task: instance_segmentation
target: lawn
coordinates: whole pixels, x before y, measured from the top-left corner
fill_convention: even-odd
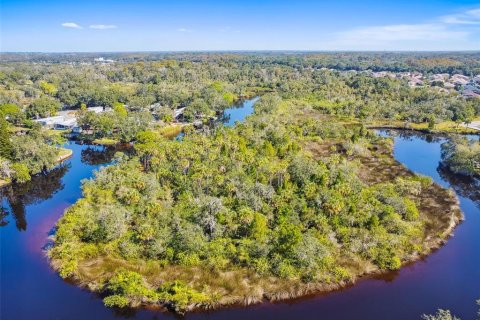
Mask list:
[[[95,144],[107,146],[112,146],[118,144],[119,142],[118,140],[107,138],[100,138],[92,141],[93,144]]]

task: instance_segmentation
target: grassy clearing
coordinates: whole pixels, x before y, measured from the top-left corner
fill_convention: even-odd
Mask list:
[[[366,123],[367,127],[372,128],[386,128],[399,129],[416,130],[424,132],[439,133],[445,133],[468,134],[477,134],[480,132],[474,129],[465,127],[458,123],[453,121],[445,121],[438,123],[436,123],[433,129],[428,129],[428,123],[409,123],[401,121],[381,120],[376,120],[374,121],[370,121]]]
[[[71,130],[58,130],[50,129],[45,131],[47,134],[48,135],[52,137],[62,137],[66,134],[71,132]]]
[[[93,144],[108,146],[112,146],[118,144],[119,142],[118,140],[107,138],[100,138],[92,141]]]
[[[167,138],[173,138],[183,131],[183,126],[179,124],[172,124],[170,125],[158,128],[156,131],[162,135]]]
[[[59,148],[59,151],[58,162],[61,162],[70,157],[73,155],[73,151],[70,149],[63,148]]]
[[[209,295],[214,299],[203,307],[212,308],[236,304],[243,305],[248,305],[261,302],[265,298],[272,301],[290,299],[317,292],[324,292],[342,288],[351,282],[322,282],[305,284],[299,279],[286,279],[270,276],[261,276],[251,270],[244,268],[237,268],[226,271],[221,271],[213,268],[191,267],[164,265],[158,261],[133,260],[129,261],[108,255],[80,261],[78,267],[78,272],[75,277],[75,281],[82,286],[94,291],[101,290],[104,282],[113,276],[119,268],[140,273],[151,287],[158,287],[174,279],[181,281],[194,289]],[[374,266],[345,257],[344,261],[348,261],[350,271],[362,270],[362,272],[375,270]],[[55,269],[56,263],[54,259],[52,263]]]
[[[245,88],[243,94],[242,93],[242,98],[251,98],[257,95],[264,94],[264,93],[273,92],[271,88],[261,87],[257,86],[255,87],[249,87]]]

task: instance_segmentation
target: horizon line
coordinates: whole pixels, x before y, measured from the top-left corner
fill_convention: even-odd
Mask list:
[[[186,50],[141,50],[97,51],[0,51],[0,55],[7,54],[69,54],[102,53],[106,53],[110,54],[115,53],[117,54],[122,53],[218,53],[241,52],[252,53],[259,52],[298,53],[309,52],[313,53],[320,52],[333,53],[337,52],[358,53],[413,53],[417,52],[426,53],[446,53],[453,52],[457,53],[466,52],[470,53],[479,52],[480,54],[480,48],[478,49],[473,49],[457,50],[453,49],[445,50],[370,50],[347,50],[321,49],[317,50],[305,49],[224,49]]]

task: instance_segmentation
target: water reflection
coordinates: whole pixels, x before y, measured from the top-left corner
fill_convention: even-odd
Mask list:
[[[6,218],[8,215],[8,211],[3,205],[1,206],[0,207],[0,227],[6,226],[8,224],[8,220],[7,222]],[[3,196],[0,200],[3,204]]]
[[[214,121],[213,117],[207,125],[200,124],[201,129],[208,133],[213,129],[222,125],[228,127],[234,126],[236,122],[243,122],[247,116],[252,114],[254,110],[254,105],[261,97],[256,97],[252,99],[242,100],[238,102],[231,107],[224,110],[218,114],[218,118]],[[182,130],[175,138],[177,141],[181,141],[185,134]]]
[[[440,177],[440,178],[447,182],[449,187],[453,188],[456,193],[460,196],[471,200],[478,206],[480,207],[480,179],[459,174],[454,173],[444,166],[439,162],[436,170]],[[423,133],[421,132],[409,130],[395,130],[391,129],[389,130],[378,130],[376,131],[380,136],[385,137],[399,138],[403,140],[412,141],[418,140],[430,143],[438,143],[440,147],[450,139],[453,135],[444,135]],[[480,136],[478,135],[462,135],[472,141],[479,140]]]
[[[5,187],[1,191],[2,204],[6,200],[7,207],[3,206],[2,211],[3,218],[2,226],[6,225],[8,222],[4,221],[7,215],[12,214],[16,224],[17,229],[20,231],[24,231],[27,229],[26,206],[41,202],[51,198],[55,193],[64,188],[64,185],[62,179],[66,172],[70,169],[71,165],[69,164],[65,164],[57,167],[45,175],[41,174],[32,177],[31,181],[21,184],[17,184],[15,183]]]
[[[473,177],[466,176],[453,173],[445,167],[440,165],[437,170],[441,178],[448,182],[455,192],[462,197],[467,198],[471,200],[480,208],[480,179]]]
[[[102,165],[111,163],[116,153],[119,152],[129,153],[132,152],[132,146],[128,144],[112,146],[96,146],[90,145],[86,148],[81,151],[81,162],[88,165],[94,166],[98,165]]]
[[[423,133],[418,131],[410,130],[404,130],[386,129],[384,130],[375,130],[379,135],[383,137],[390,137],[394,138],[397,137],[409,141],[418,140],[425,141],[429,143],[436,143],[444,141],[448,137],[447,135]]]
[[[56,193],[64,188],[63,178],[67,171],[71,169],[71,163],[68,161],[58,166],[46,174],[33,175],[31,181],[21,184],[14,183],[5,187],[0,190],[0,202],[2,205],[0,208],[0,227],[8,225],[7,217],[10,215],[14,218],[16,226],[19,231],[25,231],[27,228],[26,207],[35,204],[39,203],[51,198]],[[81,150],[81,163],[91,166],[96,166],[111,163],[114,157],[117,152],[130,152],[132,146],[126,145],[121,146],[110,147],[96,146],[88,146]]]
[[[421,314],[434,312],[440,307],[450,309],[462,319],[475,319],[478,310],[473,301],[479,298],[477,282],[471,280],[479,279],[480,261],[478,252],[480,217],[478,207],[480,203],[480,183],[441,170],[438,166],[440,158],[440,143],[426,143],[427,138],[414,132],[405,132],[395,143],[397,159],[414,171],[433,176],[436,182],[453,187],[459,195],[462,207],[467,219],[456,229],[455,236],[443,247],[422,261],[405,267],[395,272],[363,280],[345,290],[328,294],[311,296],[290,301],[260,304],[246,308],[235,306],[225,309],[187,314],[187,319],[300,319],[331,319],[337,320],[356,319],[419,319]],[[26,229],[25,215],[29,215],[28,232],[18,232],[13,223],[0,229],[1,260],[0,289],[2,296],[1,319],[122,319],[132,318],[145,320],[160,319],[176,319],[176,315],[145,309],[122,310],[105,308],[100,298],[73,285],[68,285],[49,267],[47,258],[42,254],[32,254],[40,251],[50,230],[61,215],[64,209],[75,202],[81,195],[79,186],[82,179],[91,178],[93,170],[100,168],[111,156],[102,155],[103,150],[111,155],[116,153],[102,147],[70,144],[69,148],[74,149],[74,156],[68,161],[73,167],[66,166],[64,175],[57,184],[58,191],[53,191],[48,200],[43,200],[38,194],[48,194],[42,185],[30,189],[33,194],[9,195],[24,201],[23,220]],[[6,211],[11,210],[5,194],[1,193]],[[9,193],[17,193],[27,186],[12,187]],[[38,206],[27,206],[29,202],[39,202]],[[13,219],[3,219],[0,210],[0,221]]]
[[[106,147],[100,148],[89,146],[81,151],[81,162],[90,165],[97,165],[109,163],[113,157],[115,152],[115,148],[104,148]]]
[[[252,114],[254,110],[254,104],[261,98],[257,97],[254,97],[256,98],[241,101],[236,104],[230,108],[225,109],[221,116],[219,120],[222,123],[226,126],[233,126],[236,122],[240,122],[244,121],[246,117]]]

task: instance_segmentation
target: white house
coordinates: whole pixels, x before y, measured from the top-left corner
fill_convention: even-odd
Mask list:
[[[61,116],[57,116],[45,118],[34,120],[35,122],[39,123],[43,126],[49,128],[53,128],[57,130],[65,130],[74,128],[77,124],[77,119],[74,117],[68,117],[60,115]]]
[[[65,130],[72,129],[77,126],[77,119],[75,118],[71,118],[67,119],[62,120],[64,121],[59,121],[54,124],[54,129],[59,130]]]
[[[100,106],[96,106],[98,107],[91,107],[87,108],[87,112],[88,111],[94,112],[98,114],[98,113],[102,113],[104,112],[104,108]]]
[[[64,116],[52,116],[54,117],[50,117],[38,119],[34,120],[34,121],[39,123],[43,126],[48,127],[53,127],[56,123],[64,121]]]

